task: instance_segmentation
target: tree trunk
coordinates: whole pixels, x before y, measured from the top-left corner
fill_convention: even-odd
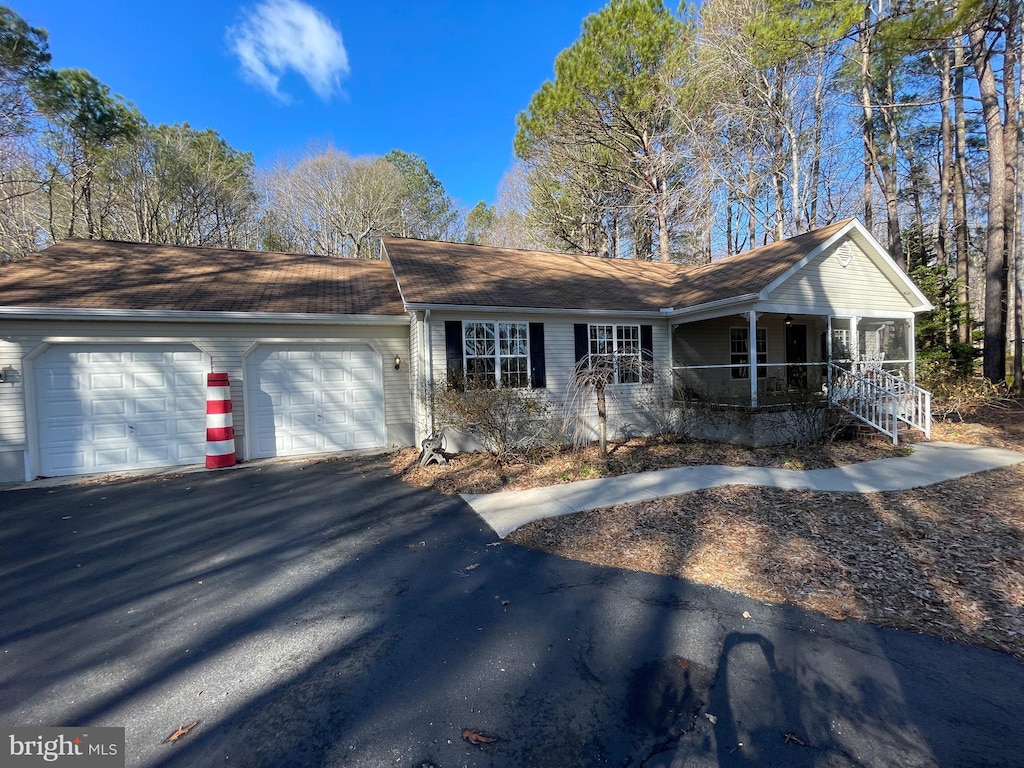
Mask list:
[[[734,254],[733,237],[733,206],[731,196],[727,191],[726,214],[725,218],[726,228],[726,256],[730,256]]]
[[[992,51],[988,46],[985,27],[977,21],[968,30],[972,61],[981,101],[988,150],[989,192],[986,253],[985,331],[983,361],[984,377],[995,384],[1006,380],[1007,263],[1006,256],[1006,154],[1004,148],[1004,132],[997,85],[992,66]]]
[[[885,94],[887,106],[881,110],[884,124],[889,139],[886,157],[876,159],[876,165],[883,166],[880,181],[886,202],[888,242],[890,254],[899,266],[906,271],[908,266],[902,242],[902,235],[899,218],[899,190],[897,160],[899,144],[899,129],[895,108],[896,96],[893,79],[893,70],[891,66],[886,70]]]
[[[668,194],[666,181],[663,177],[660,182],[660,188],[658,192],[659,198],[657,208],[657,220],[659,232],[659,260],[663,262],[667,262],[671,261],[670,243],[668,227],[667,206],[667,200]]]
[[[966,168],[966,125],[963,84],[965,63],[965,52],[962,34],[957,34],[954,45],[953,76],[954,136],[953,195],[953,227],[956,256],[956,269],[958,301],[966,310],[967,315],[961,323],[959,330],[959,341],[964,344],[972,344],[973,312],[971,307],[970,280],[970,264],[967,217]]]
[[[1019,3],[1009,3],[1008,18],[1003,66],[1003,85],[1005,112],[1004,119],[1004,146],[1006,151],[1005,192],[1005,230],[1007,234],[1007,266],[1014,278],[1008,281],[1007,289],[1013,299],[1013,391],[1019,396],[1024,394],[1024,366],[1022,362],[1023,347],[1021,333],[1022,318],[1020,285],[1021,277],[1021,181],[1022,155],[1020,144],[1021,126],[1021,72],[1019,68],[1021,57],[1021,9]]]
[[[597,384],[595,388],[597,407],[599,434],[599,458],[602,462],[606,462],[608,458],[607,445],[607,415],[605,386],[603,382]]]
[[[819,54],[815,85],[813,116],[814,120],[812,134],[812,161],[808,179],[804,186],[809,199],[809,207],[805,218],[808,230],[812,230],[818,226],[818,200],[821,177],[821,165],[824,113],[825,55],[824,50]]]
[[[936,253],[939,264],[947,270],[950,264],[947,251],[947,241],[950,171],[952,163],[951,129],[950,114],[951,86],[950,56],[948,49],[943,51],[939,68],[941,99],[940,110],[940,136],[941,148],[938,166],[938,181],[939,185],[937,234],[936,239]],[[949,339],[949,333],[951,329],[947,329],[947,344]]]
[[[875,162],[873,112],[871,96],[871,78],[870,69],[871,59],[870,4],[865,2],[865,13],[860,32],[861,72],[861,98],[863,114],[862,125],[862,137],[864,153],[863,185],[864,213],[864,225],[870,231],[873,225],[872,202],[873,167]]]

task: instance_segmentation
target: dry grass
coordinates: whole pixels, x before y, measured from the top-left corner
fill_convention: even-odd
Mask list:
[[[831,494],[752,487],[717,488],[643,503],[616,506],[532,523],[513,533],[509,540],[566,557],[604,565],[676,576],[769,601],[798,605],[842,620],[849,617],[1001,650],[1024,660],[1024,464],[915,490],[869,494]],[[711,444],[634,441],[619,447],[608,467],[599,470],[595,457],[552,454],[533,464],[498,467],[483,457],[459,457],[450,468],[406,469],[406,479],[447,492],[488,492],[681,464],[745,464],[799,468],[833,466],[892,455],[893,448],[883,443],[838,443],[821,449],[746,449]],[[1024,411],[1018,403],[980,411],[970,422],[937,423],[932,438],[1024,450]],[[396,454],[394,463],[400,472],[411,457]]]

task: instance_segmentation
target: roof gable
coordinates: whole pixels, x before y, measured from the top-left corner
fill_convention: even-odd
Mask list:
[[[913,281],[895,262],[883,247],[857,219],[852,218],[839,223],[839,227],[802,258],[773,280],[761,293],[764,298],[795,278],[799,272],[834,248],[843,248],[843,240],[848,241],[847,245],[866,257],[877,274],[873,276],[875,280],[880,278],[888,283],[882,290],[890,291],[914,311],[927,311],[933,308],[931,304]]]
[[[405,315],[405,311],[388,265],[378,261],[332,258],[268,252],[67,239],[41,253],[0,268],[0,305],[13,307],[64,308],[79,309],[351,315]]]

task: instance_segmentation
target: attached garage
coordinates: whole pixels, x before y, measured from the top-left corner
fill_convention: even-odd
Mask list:
[[[208,358],[192,344],[69,345],[59,344],[44,349],[32,363],[38,431],[38,474],[45,476],[69,475],[188,464],[202,462],[205,454],[205,373],[211,368]]]
[[[285,345],[259,345],[247,359],[246,372],[247,423],[249,427],[249,454],[255,458],[302,455],[332,451],[382,448],[386,445],[382,356],[368,345],[318,344],[305,346]]]
[[[0,269],[0,484],[48,476],[206,464],[206,374],[227,374],[230,385],[236,457],[242,462],[255,458],[349,451],[378,451],[414,445],[409,319],[389,265],[386,261],[134,243],[66,240]]]

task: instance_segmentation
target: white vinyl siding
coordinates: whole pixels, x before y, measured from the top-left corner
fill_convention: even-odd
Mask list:
[[[576,366],[574,324],[581,322],[591,324],[585,319],[555,315],[531,314],[520,316],[502,316],[502,322],[544,323],[546,384],[544,389],[530,390],[535,396],[546,399],[556,417],[560,414],[566,395],[567,384]],[[644,412],[645,406],[653,400],[653,388],[648,386],[614,386],[608,389],[609,426],[614,435],[626,430],[643,430],[648,428],[650,420]],[[455,320],[467,322],[488,320],[478,315],[434,312],[430,322],[430,337],[433,348],[435,386],[447,387],[445,360],[446,344],[444,322]],[[669,365],[668,326],[666,321],[654,318],[639,320],[616,318],[603,325],[653,325],[653,357],[656,368],[657,386],[663,386],[670,378]],[[589,404],[587,418],[594,423],[593,435],[596,440],[596,406]],[[422,431],[417,434],[418,441],[426,436]],[[449,440],[449,445],[452,450],[459,448]]]
[[[0,370],[4,371],[5,381],[0,382],[0,451],[15,447],[21,447],[24,442],[24,434],[22,413],[24,408],[21,363],[21,345],[0,339]]]
[[[769,294],[767,301],[776,304],[824,308],[829,307],[860,308],[874,310],[909,311],[912,305],[901,289],[851,240],[846,240],[821,254]],[[838,253],[839,248],[844,248],[845,254]]]

